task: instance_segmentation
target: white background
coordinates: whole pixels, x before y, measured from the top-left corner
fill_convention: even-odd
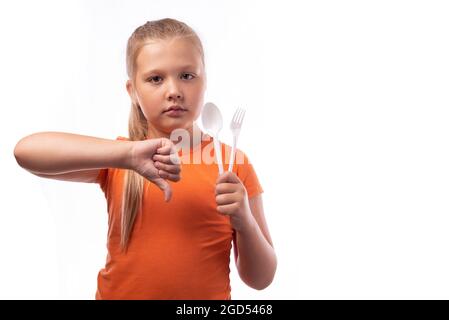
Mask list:
[[[135,28],[147,21],[170,17],[184,21],[197,31],[205,48],[208,85],[205,101],[213,101],[220,107],[227,123],[238,105],[248,110],[239,144],[253,162],[264,190],[265,213],[278,257],[277,275],[271,286],[262,291],[253,290],[241,282],[231,259],[232,299],[449,299],[449,273],[449,201],[448,139],[449,93],[449,5],[443,1],[126,1],[4,1],[0,2],[1,75],[0,114],[1,148],[0,299],[94,299],[97,273],[105,264],[107,222],[106,201],[98,185],[47,180],[34,176],[18,166],[13,156],[14,146],[21,137],[39,131],[63,131],[114,139],[119,135],[127,136],[127,122],[130,104],[125,88],[125,43]],[[223,142],[231,142],[229,130],[223,130]]]

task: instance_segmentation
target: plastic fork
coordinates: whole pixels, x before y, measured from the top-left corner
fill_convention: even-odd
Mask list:
[[[231,151],[230,162],[228,169],[229,172],[232,172],[234,161],[236,149],[237,141],[240,131],[245,114],[246,110],[242,108],[238,108],[235,112],[230,125],[230,128],[232,132],[233,136],[233,143]]]

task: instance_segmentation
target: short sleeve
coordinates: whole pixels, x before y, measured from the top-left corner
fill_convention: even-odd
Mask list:
[[[95,183],[98,183],[105,194],[107,193],[109,182],[109,178],[110,172],[112,168],[104,168],[100,169],[99,173],[95,181]],[[118,140],[128,140],[130,139],[120,136],[119,136],[115,139]]]
[[[106,193],[108,184],[108,174],[109,169],[107,168],[103,168],[102,170],[101,168],[95,182],[99,184],[104,193]]]
[[[237,149],[235,161],[237,168],[237,175],[244,185],[247,191],[248,197],[249,198],[253,197],[261,193],[263,193],[263,189],[260,183],[256,173],[253,164],[249,160],[249,159],[245,153]]]

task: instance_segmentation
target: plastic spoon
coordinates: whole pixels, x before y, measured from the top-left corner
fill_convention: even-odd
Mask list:
[[[209,102],[204,105],[202,112],[202,123],[204,128],[209,135],[213,137],[214,147],[216,157],[219,169],[220,176],[223,172],[223,166],[221,152],[221,144],[219,140],[219,133],[222,128],[223,121],[222,116],[220,111],[216,105],[210,102]]]

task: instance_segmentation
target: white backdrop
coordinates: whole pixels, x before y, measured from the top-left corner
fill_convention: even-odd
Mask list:
[[[247,113],[239,144],[253,162],[264,190],[265,213],[278,257],[277,275],[271,286],[261,292],[249,288],[239,279],[233,260],[231,264],[232,299],[448,299],[449,276],[448,233],[449,216],[448,123],[449,109],[449,4],[444,1],[128,1],[4,1],[0,2],[1,76],[0,113],[2,182],[0,188],[2,201],[0,231],[0,299],[94,299],[97,273],[105,264],[107,221],[106,202],[98,185],[46,180],[32,175],[18,166],[13,156],[14,146],[21,137],[39,131],[63,131],[114,139],[119,135],[127,136],[127,122],[130,103],[125,88],[125,43],[135,28],[147,21],[169,17],[184,21],[197,31],[205,48],[208,87],[205,100],[216,102],[229,122],[236,106],[246,107]],[[229,130],[224,130],[223,142],[231,143]]]

